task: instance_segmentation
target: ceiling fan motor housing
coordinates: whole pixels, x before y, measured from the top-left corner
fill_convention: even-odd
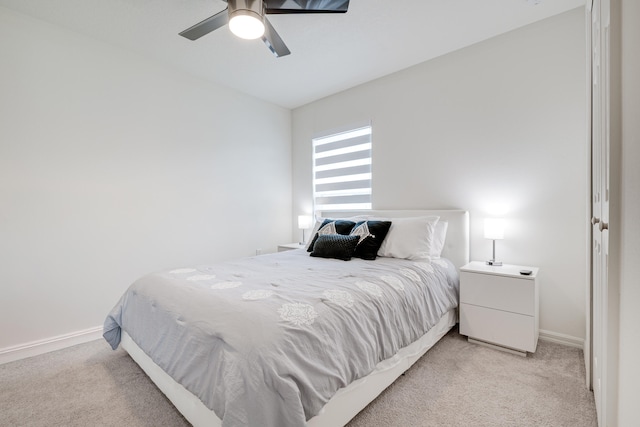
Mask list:
[[[229,14],[230,19],[235,16],[242,15],[254,17],[262,22],[264,21],[264,2],[261,0],[228,0]]]

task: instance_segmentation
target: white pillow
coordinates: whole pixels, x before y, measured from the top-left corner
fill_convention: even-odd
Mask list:
[[[399,258],[415,260],[418,259],[429,259],[430,257],[434,234],[435,226],[439,219],[439,216],[421,216],[423,217],[400,218],[395,218],[391,219],[392,223],[389,231],[381,247],[378,252],[378,256]]]
[[[448,221],[444,220],[439,220],[435,225],[435,226],[430,253],[430,259],[439,259],[443,250],[446,238],[446,234],[448,226]]]

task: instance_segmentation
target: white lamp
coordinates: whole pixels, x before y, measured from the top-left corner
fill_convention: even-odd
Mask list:
[[[502,266],[502,262],[496,261],[495,250],[495,240],[499,240],[504,239],[504,220],[497,218],[493,218],[489,219],[485,219],[484,230],[484,238],[493,240],[493,254],[492,259],[485,262],[489,265],[498,266]]]
[[[264,18],[264,6],[262,0],[228,0],[229,12],[229,27],[233,34],[244,39],[256,39],[262,37],[265,31]]]
[[[312,217],[308,215],[299,215],[298,218],[298,228],[302,230],[302,240],[300,243],[302,246],[305,242],[305,239],[304,230],[310,228],[312,224]]]

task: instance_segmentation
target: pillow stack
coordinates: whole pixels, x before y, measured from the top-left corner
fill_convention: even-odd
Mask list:
[[[390,219],[377,218],[373,219],[358,217],[352,219],[326,219],[317,222],[313,232],[313,237],[307,247],[307,251],[313,256],[349,260],[352,256],[368,260],[375,260],[377,256],[398,258],[414,260],[435,259],[440,258],[445,243],[448,221],[441,221],[438,216],[422,216],[407,218],[394,218],[392,223]],[[344,237],[358,237],[356,239]],[[316,247],[319,242],[320,246]]]

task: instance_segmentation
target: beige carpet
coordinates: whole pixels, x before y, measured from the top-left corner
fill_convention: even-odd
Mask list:
[[[454,329],[350,423],[348,427],[403,426],[577,426],[584,427],[597,426],[593,396],[584,385],[584,364],[581,350],[541,341],[535,355],[525,358],[471,344]],[[106,342],[100,340],[36,357],[0,366],[0,426],[128,426],[185,426],[189,425],[123,350],[111,351]]]

